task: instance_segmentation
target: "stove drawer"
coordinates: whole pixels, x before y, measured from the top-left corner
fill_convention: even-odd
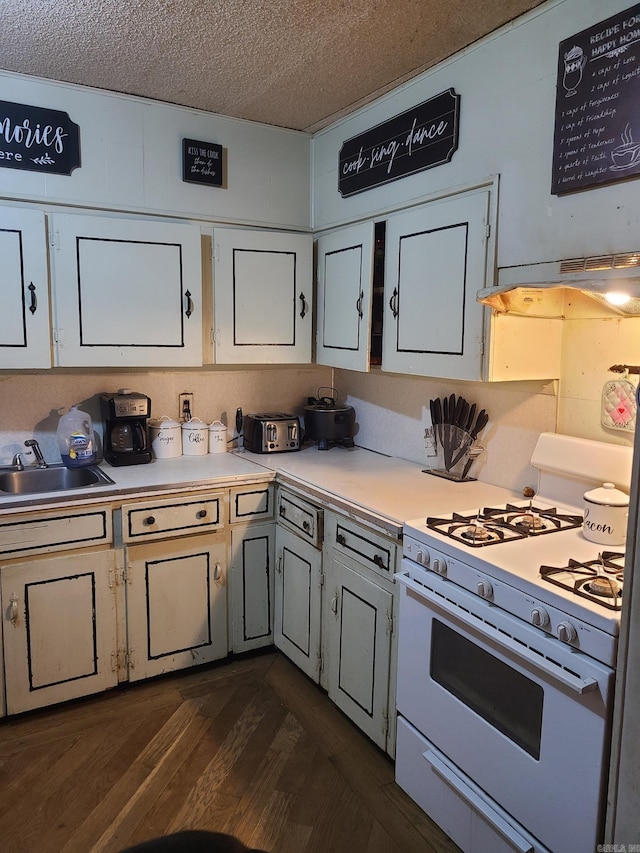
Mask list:
[[[468,778],[410,724],[404,718],[398,717],[395,779],[397,783],[447,834],[466,853],[489,850],[496,853],[551,853],[548,849],[534,838]]]

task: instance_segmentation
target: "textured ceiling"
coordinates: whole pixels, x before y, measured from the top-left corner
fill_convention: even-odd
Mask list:
[[[544,2],[540,0],[1,0],[0,65],[2,69],[151,98],[222,114],[302,130],[315,131]]]

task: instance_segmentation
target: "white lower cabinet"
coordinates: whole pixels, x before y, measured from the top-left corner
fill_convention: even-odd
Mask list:
[[[66,554],[2,567],[1,583],[4,618],[4,644],[7,714],[13,714],[102,691],[117,684],[116,635],[116,605],[113,570],[115,552],[86,550],[78,554]]]
[[[325,579],[322,622],[323,676],[330,699],[368,735],[381,749],[386,749],[389,726],[389,685],[391,661],[391,643],[393,620],[393,593],[383,588],[375,581],[362,575],[358,569],[330,551],[325,556]]]
[[[339,514],[325,513],[324,570],[325,579],[322,606],[322,637],[323,683],[335,704],[363,730],[381,748],[393,756],[395,748],[395,718],[396,638],[394,630],[397,604],[393,579],[398,549],[397,539],[367,527]]]
[[[320,645],[322,565],[322,551],[279,524],[276,530],[276,562],[274,640],[276,646],[313,680],[318,683],[321,663]]]
[[[226,585],[227,581],[225,533],[219,533],[164,540],[132,546],[127,549],[126,569],[127,659],[129,680],[134,681],[222,658],[227,655]]]
[[[0,523],[0,591],[4,653],[4,674],[7,714],[14,714],[102,691],[117,684],[116,592],[115,571],[116,553],[112,548],[111,506],[92,509],[61,509],[3,517]]]
[[[158,500],[135,502],[124,506],[122,512],[123,538],[126,546],[124,576],[126,608],[126,648],[122,650],[129,680],[134,681],[222,658],[227,655],[227,542],[224,530],[225,495],[221,490],[199,494],[168,496]]]

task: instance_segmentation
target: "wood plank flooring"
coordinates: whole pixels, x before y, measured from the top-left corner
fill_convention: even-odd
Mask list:
[[[4,853],[113,853],[143,840],[189,827],[234,834],[248,845],[279,853],[455,853],[458,849],[393,782],[393,763],[337,710],[322,691],[277,652],[270,652],[118,689],[96,697],[0,722],[0,850]]]

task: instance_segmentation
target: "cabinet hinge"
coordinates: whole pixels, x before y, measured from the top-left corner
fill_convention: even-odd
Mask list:
[[[321,652],[318,656],[318,672],[320,676],[323,672],[324,666],[324,662],[322,653]]]
[[[55,231],[50,232],[50,246],[54,249],[59,252],[60,250],[60,240],[59,231],[55,230]]]
[[[394,625],[393,615],[391,611],[387,611],[387,633],[390,637],[393,633]]]
[[[119,649],[117,653],[117,665],[119,669],[127,670],[135,668],[135,650],[133,649],[125,650],[127,649]]]
[[[214,241],[212,244],[212,260],[219,262],[220,258],[220,252],[219,243]]]
[[[325,577],[324,572],[320,569],[319,576],[319,585],[321,589],[324,585],[325,581]]]
[[[491,223],[487,222],[485,226],[485,236],[488,240],[491,234]]]
[[[385,738],[388,737],[390,728],[389,723],[389,713],[385,710],[382,715],[383,721],[382,728],[382,732]]]

